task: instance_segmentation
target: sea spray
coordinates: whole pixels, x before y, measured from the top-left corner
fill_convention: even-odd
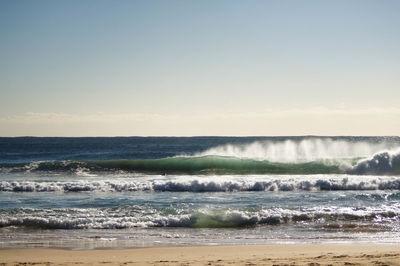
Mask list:
[[[259,141],[243,144],[229,144],[213,147],[195,155],[197,156],[223,156],[261,160],[265,160],[273,162],[279,162],[294,163],[315,161],[325,159],[331,160],[338,159],[346,159],[366,157],[379,151],[393,147],[392,144],[384,142],[374,143],[363,141],[359,142],[355,142],[348,140],[334,140],[330,138],[304,138],[306,139],[296,140],[273,141],[271,140]]]

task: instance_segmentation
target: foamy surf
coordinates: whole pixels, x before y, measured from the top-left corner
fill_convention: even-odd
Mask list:
[[[352,190],[356,191],[373,190],[400,190],[400,180],[397,176],[341,175],[269,175],[265,176],[259,175],[248,176],[228,175],[218,176],[146,176],[130,178],[129,177],[119,178],[117,176],[110,179],[105,179],[93,178],[85,180],[53,181],[43,181],[39,180],[23,181],[0,181],[0,191],[5,192],[141,192],[145,191],[162,192],[224,192],[247,191],[262,191],[266,192],[287,191],[341,191]]]
[[[193,210],[189,208],[152,209],[141,206],[123,206],[116,208],[94,209],[90,208],[84,209],[14,209],[10,211],[2,211],[0,219],[0,227],[17,226],[52,229],[122,229],[140,227],[181,227],[204,228],[236,228],[260,225],[274,225],[307,222],[328,224],[332,222],[339,223],[352,222],[361,220],[372,223],[386,221],[389,225],[398,222],[400,217],[400,203],[391,206],[383,204],[375,207],[346,207],[324,206],[309,208],[264,208],[257,210],[242,209],[210,210],[205,209]]]

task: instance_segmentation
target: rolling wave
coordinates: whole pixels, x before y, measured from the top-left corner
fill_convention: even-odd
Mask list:
[[[211,155],[199,157],[175,157],[159,159],[135,160],[80,161],[56,161],[36,162],[24,164],[4,164],[0,166],[1,172],[14,172],[23,171],[27,172],[36,171],[43,171],[51,173],[57,172],[84,173],[94,173],[123,171],[132,173],[161,174],[173,174],[182,175],[186,174],[195,175],[208,175],[212,174],[223,175],[231,174],[235,175],[252,174],[347,174],[396,175],[400,174],[400,149],[395,150],[378,152],[369,158],[331,159],[327,159],[321,158],[317,160],[308,162],[273,162],[265,160],[246,159],[234,157],[212,156]]]
[[[259,161],[251,159],[244,159],[229,157],[209,156],[203,157],[177,157],[160,159],[138,160],[125,160],[93,161],[52,161],[15,165],[4,165],[0,166],[3,171],[13,172],[24,171],[68,172],[98,172],[121,171],[152,174],[196,174],[200,175],[217,174],[317,174],[340,173],[340,166],[328,163],[320,162],[319,161],[302,163],[277,163],[266,161]]]
[[[366,159],[361,160],[352,168],[347,170],[348,173],[355,174],[391,174],[400,175],[400,149],[392,151],[383,151],[375,154],[371,157]]]
[[[284,208],[262,208],[257,210],[241,209],[210,210],[202,209],[195,210],[169,209],[155,209],[138,206],[122,206],[114,208],[96,209],[92,208],[84,209],[38,209],[24,208],[0,211],[0,227],[17,226],[52,229],[120,229],[140,227],[181,227],[204,228],[236,228],[263,225],[275,225],[291,223],[318,222],[324,224],[331,222],[345,222],[358,221],[386,223],[396,225],[400,218],[400,205],[383,205],[372,207],[341,207],[323,206],[319,207],[290,209]]]
[[[356,191],[371,190],[400,190],[400,179],[395,176],[374,176],[330,175],[310,175],[260,176],[233,176],[186,176],[168,177],[158,176],[154,178],[150,177],[124,178],[118,178],[103,180],[95,180],[49,181],[0,181],[0,192],[130,192],[145,191],[168,192],[223,192],[246,191],[347,191],[352,190]]]

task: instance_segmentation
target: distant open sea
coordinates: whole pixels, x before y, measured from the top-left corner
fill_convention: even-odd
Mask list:
[[[77,249],[149,247],[160,246],[294,243],[400,243],[400,137],[307,137],[166,137],[50,138],[23,137],[19,138],[0,138],[0,248],[55,247]]]

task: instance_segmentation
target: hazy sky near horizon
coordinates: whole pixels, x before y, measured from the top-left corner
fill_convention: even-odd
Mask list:
[[[150,1],[42,1],[0,0],[0,136],[41,136],[208,135],[400,135],[400,1],[393,0],[371,1],[366,0],[312,1]]]

